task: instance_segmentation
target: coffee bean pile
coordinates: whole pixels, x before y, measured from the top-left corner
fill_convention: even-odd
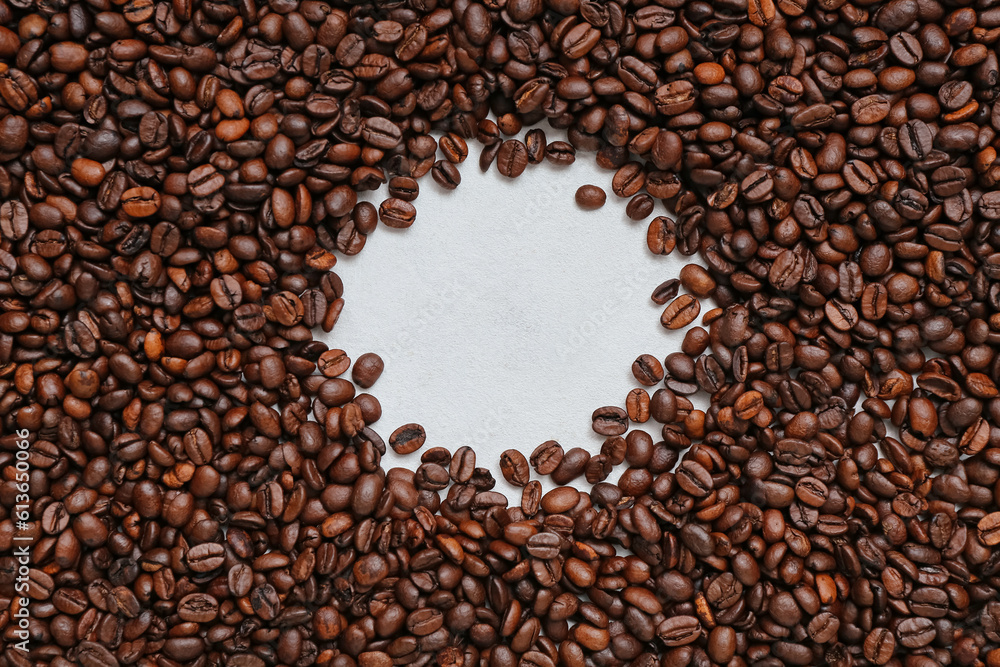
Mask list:
[[[439,667],[894,665],[1000,666],[1000,165],[999,6],[992,0],[617,0],[270,0],[0,0],[0,594],[0,667],[228,666]],[[625,405],[594,410],[592,427],[606,439],[599,454],[553,442],[502,454],[499,470],[523,495],[508,500],[471,448],[431,448],[420,424],[404,424],[386,440],[397,454],[421,453],[414,470],[381,466],[387,443],[374,429],[382,408],[369,393],[384,368],[375,354],[356,359],[313,338],[317,328],[331,333],[344,306],[336,256],[358,254],[379,223],[400,229],[414,224],[421,175],[454,189],[473,140],[483,145],[479,165],[513,179],[541,161],[570,165],[579,151],[594,153],[633,220],[649,218],[649,251],[702,258],[653,290],[666,329],[687,329],[680,352],[637,357]],[[16,592],[15,537],[31,543],[26,593]],[[28,481],[18,480],[17,441],[25,430],[31,442]],[[28,654],[16,647],[23,596],[29,599]],[[591,185],[576,194],[581,207],[601,206],[604,189]],[[27,528],[13,519],[19,493],[31,497]],[[385,184],[390,195],[376,207],[357,196]],[[548,142],[544,129],[521,130],[544,120],[568,139]],[[632,424],[658,423],[659,440]],[[711,397],[707,411],[693,407],[697,392]]]

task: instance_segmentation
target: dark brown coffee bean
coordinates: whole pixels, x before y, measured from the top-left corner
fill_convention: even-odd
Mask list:
[[[466,446],[458,449],[453,455],[449,469],[450,475],[453,481],[461,483],[467,482],[471,478],[475,468],[476,458],[475,452],[470,447]]]
[[[420,449],[424,444],[426,440],[426,434],[423,427],[418,424],[407,424],[396,429],[389,437],[389,444],[397,454],[404,455],[412,453]]]
[[[379,208],[379,218],[386,226],[394,228],[407,228],[413,224],[416,214],[415,207],[408,202],[400,199],[390,198],[382,202]]]
[[[978,529],[980,538],[985,545],[993,546],[1000,543],[1000,512],[994,512],[983,517],[978,523]]]
[[[407,176],[397,176],[390,179],[388,187],[390,196],[399,199],[410,202],[416,199],[419,193],[419,186],[417,181]]]
[[[85,641],[80,643],[76,650],[76,658],[83,667],[118,667],[120,663],[113,653],[99,643]]]
[[[547,143],[545,134],[543,130],[539,128],[535,128],[526,133],[524,142],[526,147],[528,160],[530,164],[539,164],[545,159]]]
[[[177,606],[177,613],[181,620],[199,623],[208,623],[214,620],[218,613],[218,603],[214,598],[206,594],[200,593],[195,593],[186,596],[180,600]]]
[[[516,450],[507,450],[500,455],[500,470],[506,480],[510,483],[516,486],[525,486],[530,480],[530,470],[528,462],[522,454]]]
[[[368,143],[377,148],[385,150],[395,148],[400,142],[402,135],[401,131],[397,125],[388,119],[376,116],[365,120],[361,129],[361,137]]]
[[[597,433],[604,436],[621,435],[628,429],[628,419],[627,414],[623,409],[613,406],[608,406],[594,411],[592,418],[593,426],[593,430]]]
[[[504,176],[510,178],[515,178],[521,175],[524,171],[528,163],[528,156],[526,147],[520,140],[508,140],[501,143],[496,156],[498,171]]]
[[[633,364],[632,369],[633,375],[639,383],[648,386],[653,386],[659,383],[663,378],[663,368],[660,362],[654,357],[647,354],[639,356]]]
[[[359,386],[366,389],[372,387],[377,381],[381,375],[384,369],[384,363],[380,356],[374,353],[364,353],[356,360],[352,369],[352,380]]]
[[[701,633],[701,626],[697,618],[683,615],[672,617],[661,622],[656,630],[656,634],[664,644],[669,647],[685,646],[696,641]]]
[[[558,466],[564,455],[563,449],[559,443],[555,441],[547,441],[536,447],[530,457],[530,462],[532,466],[539,475],[547,475],[552,473]]]
[[[565,453],[556,469],[551,473],[552,480],[557,484],[567,484],[574,479],[585,473],[591,460],[591,456],[587,451],[580,448],[572,448]]]
[[[915,617],[903,619],[897,627],[895,633],[900,644],[904,647],[910,649],[920,648],[929,644],[936,638],[936,630],[933,623],[930,619]]]
[[[195,572],[204,573],[212,571],[222,566],[224,562],[224,551],[221,544],[215,543],[204,543],[192,547],[187,551],[186,560],[189,568]]]
[[[579,188],[576,193],[576,203],[582,208],[586,210],[592,210],[600,208],[606,203],[606,194],[602,189],[596,186],[588,185],[584,185]]]
[[[886,664],[891,659],[895,649],[896,642],[894,636],[885,628],[874,628],[867,636],[864,641],[864,654],[866,658],[874,664],[879,665]]]
[[[700,312],[700,305],[696,298],[689,295],[681,295],[672,301],[663,312],[660,319],[661,325],[668,329],[679,329],[691,324]]]
[[[13,201],[5,201],[0,206],[0,235],[11,241],[17,241],[24,237],[28,230],[28,212],[25,206],[21,202]]]
[[[713,484],[711,474],[705,468],[695,461],[686,461],[681,463],[676,474],[676,478],[678,483],[682,488],[693,496],[698,497],[702,497],[706,495],[711,491]]]
[[[432,178],[442,187],[449,190],[455,189],[461,182],[461,177],[457,168],[452,162],[439,160],[435,162],[431,172]]]
[[[679,290],[680,282],[678,279],[668,279],[655,288],[651,296],[651,300],[658,305],[663,305],[674,298]]]
[[[547,144],[545,156],[548,161],[554,164],[564,166],[572,164],[575,160],[576,149],[571,144],[561,141],[557,141]]]
[[[631,219],[637,221],[641,220],[649,216],[653,211],[653,199],[647,194],[641,194],[635,196],[628,204],[626,208],[626,215]]]

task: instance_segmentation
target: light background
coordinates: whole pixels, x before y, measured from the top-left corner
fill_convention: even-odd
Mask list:
[[[605,405],[623,406],[628,392],[638,385],[630,371],[635,357],[646,352],[660,359],[680,349],[684,331],[667,331],[658,322],[663,308],[649,300],[653,289],[692,261],[676,252],[667,257],[650,254],[645,241],[649,219],[668,213],[658,200],[652,216],[638,223],[625,216],[626,201],[611,194],[611,172],[597,168],[593,154],[579,153],[573,166],[531,165],[520,178],[507,180],[494,169],[484,175],[478,167],[479,145],[470,141],[470,158],[460,166],[462,184],[454,191],[443,190],[429,175],[421,179],[415,223],[401,231],[380,225],[357,257],[341,257],[335,269],[345,284],[345,308],[333,332],[324,338],[331,348],[345,349],[353,361],[365,352],[377,352],[385,361],[385,372],[369,391],[381,401],[383,416],[373,427],[385,440],[400,425],[414,421],[426,427],[427,447],[474,447],[478,465],[489,467],[512,504],[520,503],[520,490],[505,484],[497,465],[501,451],[515,447],[527,456],[543,441],[555,438],[567,450],[577,445],[597,454],[604,439],[591,430],[591,412]],[[594,212],[580,209],[573,198],[578,187],[591,182],[608,192],[608,204]],[[388,450],[383,466],[416,468],[422,450],[403,458]],[[366,197],[377,206],[387,194],[385,188]],[[658,425],[652,421],[645,426],[658,442]],[[550,141],[560,137],[547,128]],[[622,466],[608,480],[618,480]],[[587,487],[582,476],[574,484]]]

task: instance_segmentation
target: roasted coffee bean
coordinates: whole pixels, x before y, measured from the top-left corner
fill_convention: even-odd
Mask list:
[[[390,436],[388,441],[391,448],[398,454],[403,455],[412,453],[420,449],[424,444],[426,440],[426,434],[424,428],[418,424],[407,424],[396,429]]]
[[[673,221],[664,216],[659,216],[651,221],[647,231],[647,246],[652,253],[658,255],[668,255],[673,252],[677,244],[676,233]]]
[[[499,463],[501,472],[506,480],[510,483],[516,486],[525,486],[530,480],[530,470],[527,459],[521,453],[516,450],[507,450],[501,454]]]
[[[896,636],[900,644],[904,647],[910,649],[920,648],[929,644],[936,638],[936,629],[933,623],[930,619],[917,617],[911,617],[900,622],[896,630]]]
[[[545,134],[543,130],[538,127],[527,132],[525,136],[525,144],[529,163],[534,164],[539,164],[545,159],[547,143]]]
[[[554,164],[564,166],[572,164],[575,160],[576,150],[573,145],[562,141],[556,141],[548,144],[546,148],[545,156],[548,161]]]
[[[712,477],[708,470],[695,461],[686,461],[682,462],[676,473],[676,478],[679,485],[686,491],[695,497],[704,497],[712,490]]]
[[[528,155],[526,147],[521,141],[512,139],[505,141],[500,145],[499,150],[496,155],[497,167],[499,173],[508,178],[515,178],[521,175],[524,171],[528,163]]]
[[[978,523],[979,536],[983,543],[989,546],[1000,544],[1000,512],[994,512],[983,517]]]
[[[83,667],[118,667],[120,663],[113,653],[104,646],[95,642],[85,641],[79,644],[76,651],[76,658]]]
[[[586,210],[592,210],[600,208],[606,203],[606,194],[601,188],[591,185],[583,185],[577,191],[575,197],[577,205]]]
[[[874,664],[879,665],[885,664],[891,660],[896,644],[894,636],[885,628],[874,628],[867,636],[864,641],[864,656]]]
[[[681,295],[672,301],[663,312],[660,319],[661,325],[668,329],[679,329],[687,326],[697,317],[700,312],[700,304],[697,299],[689,295]]]
[[[374,353],[364,353],[356,360],[352,369],[352,380],[359,386],[366,389],[372,387],[377,381],[381,375],[384,369],[384,363],[381,357]]]
[[[608,406],[594,411],[592,418],[593,426],[593,430],[597,433],[604,436],[621,435],[628,429],[628,422],[627,413],[621,408],[614,406]]]
[[[539,475],[547,475],[552,473],[558,466],[564,455],[564,451],[561,445],[555,441],[546,441],[535,448],[530,457],[530,462],[532,466]]]
[[[406,228],[412,225],[415,219],[416,215],[415,207],[410,203],[401,199],[389,198],[382,202],[379,208],[379,218],[386,226],[399,229]]]
[[[449,161],[440,160],[434,163],[431,172],[432,178],[442,187],[448,190],[452,190],[458,187],[461,182],[461,176],[455,164]]]
[[[626,215],[631,219],[637,221],[641,220],[649,216],[653,211],[653,198],[646,194],[641,194],[635,196],[628,204],[626,208]]]
[[[651,300],[658,305],[664,305],[676,296],[680,286],[680,281],[677,279],[669,279],[656,287],[652,293]]]
[[[552,480],[557,484],[564,485],[575,479],[586,472],[592,457],[587,451],[581,448],[570,448],[565,454],[557,467],[551,474]]]
[[[216,600],[209,595],[201,593],[195,593],[186,596],[179,601],[177,608],[177,613],[181,620],[199,623],[208,623],[214,620],[218,613],[218,604]]]
[[[21,202],[13,201],[5,201],[0,206],[0,235],[10,241],[17,241],[24,237],[28,230],[29,221],[27,208]]]
[[[657,637],[668,647],[679,647],[695,642],[701,633],[701,625],[696,617],[682,615],[667,619],[660,623],[656,630]]]
[[[123,212],[129,216],[135,218],[140,218],[154,215],[159,210],[161,202],[159,193],[152,188],[146,187],[138,187],[125,190],[121,196],[121,207]]]
[[[212,571],[222,566],[224,562],[224,551],[221,544],[215,543],[205,543],[194,546],[187,550],[186,559],[189,568],[194,572],[203,573]]]
[[[391,197],[410,202],[416,199],[419,193],[419,186],[416,180],[407,176],[396,176],[389,181],[388,190]]]
[[[656,358],[648,354],[642,354],[633,362],[632,369],[633,375],[639,383],[648,386],[653,386],[659,383],[663,378],[664,373],[662,365]]]
[[[475,470],[476,456],[475,452],[468,446],[458,448],[452,458],[449,470],[452,480],[461,483],[468,482],[471,478]]]

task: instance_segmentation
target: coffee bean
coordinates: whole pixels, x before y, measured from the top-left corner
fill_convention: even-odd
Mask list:
[[[498,141],[497,143],[485,146],[480,154],[479,167],[482,172],[487,172],[498,154],[502,146],[502,143]]]
[[[530,480],[530,471],[528,462],[522,454],[516,450],[507,450],[500,455],[500,470],[506,480],[510,483],[516,486],[525,486]]]
[[[5,238],[11,241],[17,241],[24,237],[28,230],[29,221],[27,208],[20,202],[14,201],[5,201],[0,206],[0,235]]]
[[[680,615],[672,617],[661,622],[656,630],[656,634],[667,647],[679,647],[695,642],[701,633],[701,625],[696,617]]]
[[[192,571],[200,573],[210,572],[222,566],[224,562],[224,551],[221,544],[215,543],[204,543],[192,547],[187,550],[186,559],[188,566]]]
[[[528,163],[528,156],[526,147],[520,140],[508,140],[501,143],[496,156],[498,172],[508,178],[515,178],[521,175],[524,171]]]
[[[424,444],[426,440],[426,434],[423,427],[418,424],[408,424],[398,428],[390,435],[389,444],[397,454],[404,455],[412,453],[420,449]]]
[[[622,409],[615,406],[608,406],[594,411],[592,418],[593,426],[593,430],[597,433],[604,436],[621,435],[627,430],[628,426],[627,424],[628,420],[627,413]]]
[[[584,185],[577,190],[575,198],[578,205],[585,210],[594,210],[602,207],[606,201],[606,194],[602,189],[596,186],[588,185]]]
[[[377,116],[364,120],[361,129],[361,136],[365,142],[377,148],[385,150],[395,148],[400,142],[402,135],[400,128],[394,123],[388,119]]]
[[[864,641],[864,654],[866,658],[874,664],[879,665],[886,664],[891,659],[895,649],[895,637],[885,628],[874,628],[867,636]]]
[[[148,217],[155,214],[159,209],[161,204],[160,195],[153,188],[145,187],[138,187],[125,190],[121,196],[121,203],[122,211],[131,217],[136,218]]]
[[[359,386],[366,389],[372,387],[377,381],[381,375],[384,369],[384,363],[380,356],[374,353],[364,353],[355,362],[352,371],[352,380]]]
[[[929,644],[936,638],[936,630],[933,623],[930,619],[915,617],[911,617],[900,622],[896,629],[896,636],[900,644],[904,647],[910,649],[920,648]]]
[[[663,378],[663,368],[660,362],[654,357],[647,354],[639,356],[633,364],[632,369],[633,375],[639,383],[648,386],[653,386],[659,383]]]
[[[676,246],[676,235],[673,221],[666,217],[661,216],[651,220],[647,233],[647,246],[652,253],[658,255],[668,255],[673,251]]]
[[[527,483],[522,491],[521,506],[521,510],[528,516],[534,516],[538,511],[540,507],[540,502],[542,494],[542,488],[540,482],[534,480]]]
[[[660,319],[661,325],[668,329],[679,329],[691,324],[700,312],[700,304],[695,298],[689,295],[681,295],[672,301],[663,312]]]
[[[461,176],[455,164],[449,161],[438,160],[431,169],[432,178],[442,187],[448,190],[454,190],[461,182]]]
[[[386,226],[399,229],[406,228],[412,225],[416,216],[416,212],[414,206],[410,203],[401,199],[389,198],[382,202],[379,208],[379,218]]]
[[[546,147],[545,156],[548,161],[554,164],[564,166],[572,164],[575,160],[576,149],[571,144],[561,141],[549,142]]]
[[[711,474],[705,468],[695,461],[685,461],[680,466],[676,474],[676,478],[679,485],[686,491],[695,497],[702,497],[706,495],[711,491],[713,484]]]
[[[530,462],[532,466],[539,475],[547,475],[552,473],[558,466],[564,455],[564,450],[558,442],[554,441],[547,441],[536,447],[531,455]]]
[[[113,653],[99,643],[85,641],[80,643],[76,650],[76,658],[83,667],[118,667],[120,663]]]
[[[471,479],[475,468],[476,458],[475,452],[469,446],[459,447],[453,455],[449,469],[450,475],[453,481],[462,483],[467,482]]]
[[[539,128],[535,128],[526,133],[524,142],[526,147],[528,160],[530,164],[539,164],[545,159],[547,146],[546,137],[544,131]]]
[[[980,538],[985,545],[993,546],[1000,543],[1000,512],[993,512],[983,517],[978,523],[978,529]]]
[[[567,484],[574,479],[585,473],[592,457],[587,451],[581,448],[572,448],[566,451],[559,464],[551,474],[552,480],[557,484]]]
[[[651,300],[658,305],[663,305],[674,298],[679,290],[680,282],[678,279],[668,279],[655,288],[651,296]]]
[[[635,196],[628,204],[626,208],[626,214],[630,219],[638,221],[648,217],[653,211],[653,198],[646,194],[641,194]]]
[[[407,176],[396,176],[389,181],[388,188],[391,197],[410,202],[416,199],[419,193],[419,186],[416,180]]]
[[[699,298],[707,298],[711,296],[716,287],[716,282],[708,271],[700,266],[694,264],[690,264],[682,268],[680,274],[680,283],[683,288]]]
[[[216,618],[218,611],[218,604],[216,600],[207,594],[195,593],[186,596],[179,601],[177,608],[178,615],[182,620],[200,623],[206,623],[210,622]]]

